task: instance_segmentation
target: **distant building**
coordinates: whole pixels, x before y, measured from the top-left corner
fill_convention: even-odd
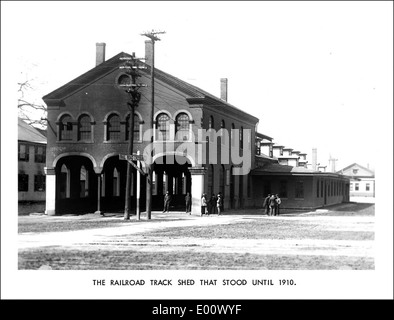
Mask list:
[[[35,128],[18,117],[18,201],[45,201],[46,179],[44,170],[46,159],[46,137]]]
[[[371,170],[360,165],[356,163],[350,165],[337,172],[350,177],[350,197],[375,197],[375,173]]]
[[[259,156],[260,161],[256,161],[256,168],[251,172],[254,179],[253,189],[255,194],[261,195],[260,206],[263,199],[267,194],[278,194],[282,201],[281,207],[289,209],[314,209],[326,206],[345,202],[349,202],[349,180],[346,176],[335,173],[318,172],[301,166],[291,166],[278,163],[278,161],[272,158],[266,157],[263,154]],[[255,205],[260,205],[257,201]]]

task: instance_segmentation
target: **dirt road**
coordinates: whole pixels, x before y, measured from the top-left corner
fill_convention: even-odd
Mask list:
[[[356,234],[374,234],[374,216],[332,216],[313,212],[301,214],[272,217],[253,214],[231,215],[203,217],[195,216],[186,216],[182,213],[173,213],[169,215],[154,214],[155,222],[140,221],[136,223],[124,224],[112,227],[63,232],[25,233],[19,234],[18,239],[21,262],[20,267],[24,266],[24,261],[34,259],[34,252],[37,256],[61,254],[66,257],[67,252],[74,255],[78,251],[86,257],[95,252],[125,252],[153,257],[165,254],[176,255],[177,259],[181,256],[232,255],[242,255],[246,254],[259,258],[273,256],[301,257],[301,259],[319,257],[323,259],[347,257],[351,259],[366,259],[373,262],[374,252],[374,242],[373,237],[361,238],[351,238]],[[238,227],[249,230],[255,226],[257,235],[260,227],[262,233],[276,228],[275,237],[246,237],[232,236],[231,231],[226,231],[225,236],[209,236],[211,231],[227,228],[233,230]],[[300,232],[304,232],[303,237],[286,237],[293,231],[292,226],[301,228]],[[323,236],[331,232],[347,236],[336,238]],[[200,231],[209,230],[207,234],[201,235]],[[190,257],[184,264],[190,266]],[[108,218],[114,221],[123,217]],[[317,231],[319,236],[313,236]],[[198,236],[193,236],[195,231]]]

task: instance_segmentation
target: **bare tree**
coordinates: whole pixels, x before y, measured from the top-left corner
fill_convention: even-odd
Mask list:
[[[45,105],[39,103],[31,102],[29,98],[25,98],[26,92],[30,90],[34,90],[29,80],[26,80],[22,82],[18,82],[18,116],[24,120],[28,123],[34,126],[40,127],[42,129],[46,129],[47,123],[46,119],[47,115],[47,109]]]

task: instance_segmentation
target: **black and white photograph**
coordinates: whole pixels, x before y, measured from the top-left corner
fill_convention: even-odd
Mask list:
[[[2,299],[393,299],[393,1],[1,1],[2,116],[1,121],[1,277]],[[159,305],[151,314],[169,315],[171,310]],[[201,307],[200,315],[221,312]]]

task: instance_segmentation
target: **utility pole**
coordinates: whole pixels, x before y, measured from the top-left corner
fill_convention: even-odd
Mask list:
[[[166,33],[163,31],[157,31],[151,30],[153,31],[142,33],[141,35],[150,38],[152,43],[151,60],[151,107],[149,128],[153,129],[152,130],[151,143],[151,147],[153,144],[153,139],[154,129],[153,125],[154,121],[153,117],[154,115],[154,59],[155,55],[154,51],[155,45],[155,41],[161,41],[156,35]],[[152,196],[152,169],[153,163],[146,163],[147,174],[146,179],[146,209],[147,219],[150,220],[151,218]]]
[[[130,109],[128,140],[129,140],[127,154],[126,158],[127,162],[126,188],[125,195],[125,201],[124,220],[130,220],[130,193],[131,187],[132,159],[127,159],[127,156],[133,156],[134,125],[134,110],[138,105],[140,100],[141,94],[137,91],[142,85],[136,84],[136,78],[140,76],[138,72],[138,67],[136,62],[135,53],[133,53],[131,59],[127,57],[122,59],[127,61],[121,68],[126,70],[126,72],[131,78],[131,84],[124,84],[124,86],[128,88],[124,91],[129,95],[130,99],[127,103]],[[136,218],[139,220],[139,217]]]

